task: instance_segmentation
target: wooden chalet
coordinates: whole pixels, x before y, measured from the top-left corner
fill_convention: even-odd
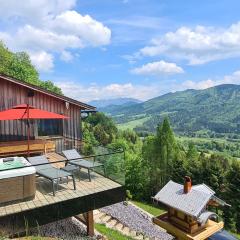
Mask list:
[[[107,172],[103,172],[99,169],[91,168],[91,181],[89,178],[89,170],[85,169],[80,169],[78,173],[72,172],[75,177],[76,181],[75,185],[67,180],[61,179],[56,182],[57,188],[56,195],[52,195],[52,188],[51,183],[45,178],[36,174],[36,179],[34,170],[28,177],[25,173],[20,175],[20,170],[25,171],[24,167],[8,170],[0,169],[0,186],[4,186],[4,191],[0,191],[0,199],[5,200],[0,203],[0,232],[11,236],[17,233],[25,232],[27,228],[35,227],[69,217],[76,216],[80,219],[85,219],[88,227],[88,234],[93,235],[93,210],[125,200],[124,179],[124,151],[109,151],[108,153],[106,149],[91,156],[83,156],[89,161],[95,162],[95,160],[104,164],[111,160],[111,165],[116,161],[119,170],[117,174],[106,168]],[[0,75],[0,111],[11,108],[20,104],[28,104],[37,108],[65,115],[70,118],[66,120],[40,120],[31,122],[31,133],[30,150],[31,154],[38,155],[45,154],[50,164],[58,169],[66,167],[67,159],[60,153],[64,150],[69,149],[77,149],[82,145],[81,111],[95,111],[95,107],[89,105],[64,96],[56,94],[39,87],[6,76]],[[26,129],[26,121],[0,121],[0,162],[3,163],[3,157],[26,155],[27,146],[26,141],[27,134]],[[10,199],[11,201],[5,202]]]
[[[171,234],[180,240],[202,240],[206,239],[222,229],[224,225],[223,221],[218,222],[218,217],[216,213],[209,210],[209,207],[215,207],[227,205],[228,204],[215,196],[215,192],[210,188],[207,185],[203,184],[193,186],[190,178],[185,176],[185,181],[183,185],[170,181],[153,197],[154,201],[158,202],[166,206],[168,210],[167,213],[162,214],[159,216],[153,218],[153,222],[158,225],[167,230]]]
[[[40,120],[31,122],[31,130],[30,134],[32,139],[31,146],[32,151],[39,152],[45,148],[59,152],[64,149],[71,146],[77,146],[81,145],[82,138],[81,121],[81,111],[95,111],[95,107],[89,105],[75,100],[62,95],[56,94],[31,84],[8,77],[0,75],[0,111],[11,108],[20,104],[28,104],[37,108],[69,116],[69,120]],[[24,141],[27,137],[27,133],[26,122],[22,121],[0,121],[0,156],[6,155],[24,152],[26,145]]]

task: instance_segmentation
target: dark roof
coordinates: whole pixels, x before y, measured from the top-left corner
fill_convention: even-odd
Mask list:
[[[89,110],[95,110],[96,108],[96,107],[86,104],[71,98],[58,94],[55,93],[38,86],[36,86],[32,84],[24,82],[8,76],[1,74],[0,75],[0,79],[3,79],[7,81],[12,82],[16,84],[20,85],[35,91],[40,92],[42,93],[50,96],[70,103],[78,106],[82,108],[82,109]]]

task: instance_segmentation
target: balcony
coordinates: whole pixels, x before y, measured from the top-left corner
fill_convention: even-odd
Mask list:
[[[12,235],[26,230],[26,226],[30,228],[49,223],[58,220],[84,213],[125,200],[125,194],[124,185],[125,179],[124,172],[125,174],[124,152],[121,150],[115,151],[101,147],[94,147],[94,154],[89,156],[84,156],[83,159],[94,165],[89,174],[89,169],[85,168],[74,168],[72,164],[70,168],[71,171],[61,170],[61,168],[66,169],[64,165],[70,166],[68,160],[60,153],[50,153],[46,154],[47,163],[43,163],[31,165],[23,160],[24,166],[12,166],[8,169],[0,167],[0,184],[4,190],[0,195],[0,218],[1,230],[8,235]],[[55,168],[55,180],[51,181],[46,177],[53,168]],[[40,168],[40,175],[38,170],[35,174],[35,170]],[[70,175],[65,177],[65,173]]]

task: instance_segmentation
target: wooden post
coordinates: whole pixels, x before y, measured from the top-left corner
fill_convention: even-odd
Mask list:
[[[93,237],[94,235],[94,222],[93,215],[93,211],[90,211],[84,214],[86,214],[86,220],[87,232],[88,236]]]
[[[82,223],[86,225],[87,229],[87,235],[91,237],[95,236],[94,235],[94,224],[93,211],[91,211],[81,214],[75,216],[75,218],[82,222]]]

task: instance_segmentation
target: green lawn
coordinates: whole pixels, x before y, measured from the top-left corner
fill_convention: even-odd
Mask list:
[[[57,238],[44,237],[36,236],[31,236],[27,237],[17,238],[20,240],[57,240]],[[0,239],[2,240],[1,237]]]
[[[142,125],[145,122],[150,118],[148,117],[145,117],[138,119],[127,122],[122,124],[118,124],[117,127],[121,130],[131,129],[131,130],[138,126]]]
[[[240,239],[240,234],[229,232],[232,234],[238,239]]]
[[[122,234],[118,231],[108,228],[105,225],[101,224],[97,224],[96,222],[95,227],[95,229],[102,234],[107,237],[108,240],[134,240],[130,237],[126,236]]]
[[[210,138],[198,137],[194,137],[180,136],[176,136],[177,139],[181,141],[190,141],[194,143],[197,142],[204,142],[202,143],[214,141],[221,143],[229,142],[228,141],[228,140],[224,138],[212,138],[208,137]]]
[[[143,202],[135,201],[133,201],[131,202],[140,208],[151,214],[155,216],[157,216],[167,211],[165,211],[165,210],[158,207],[152,204],[147,203]]]

